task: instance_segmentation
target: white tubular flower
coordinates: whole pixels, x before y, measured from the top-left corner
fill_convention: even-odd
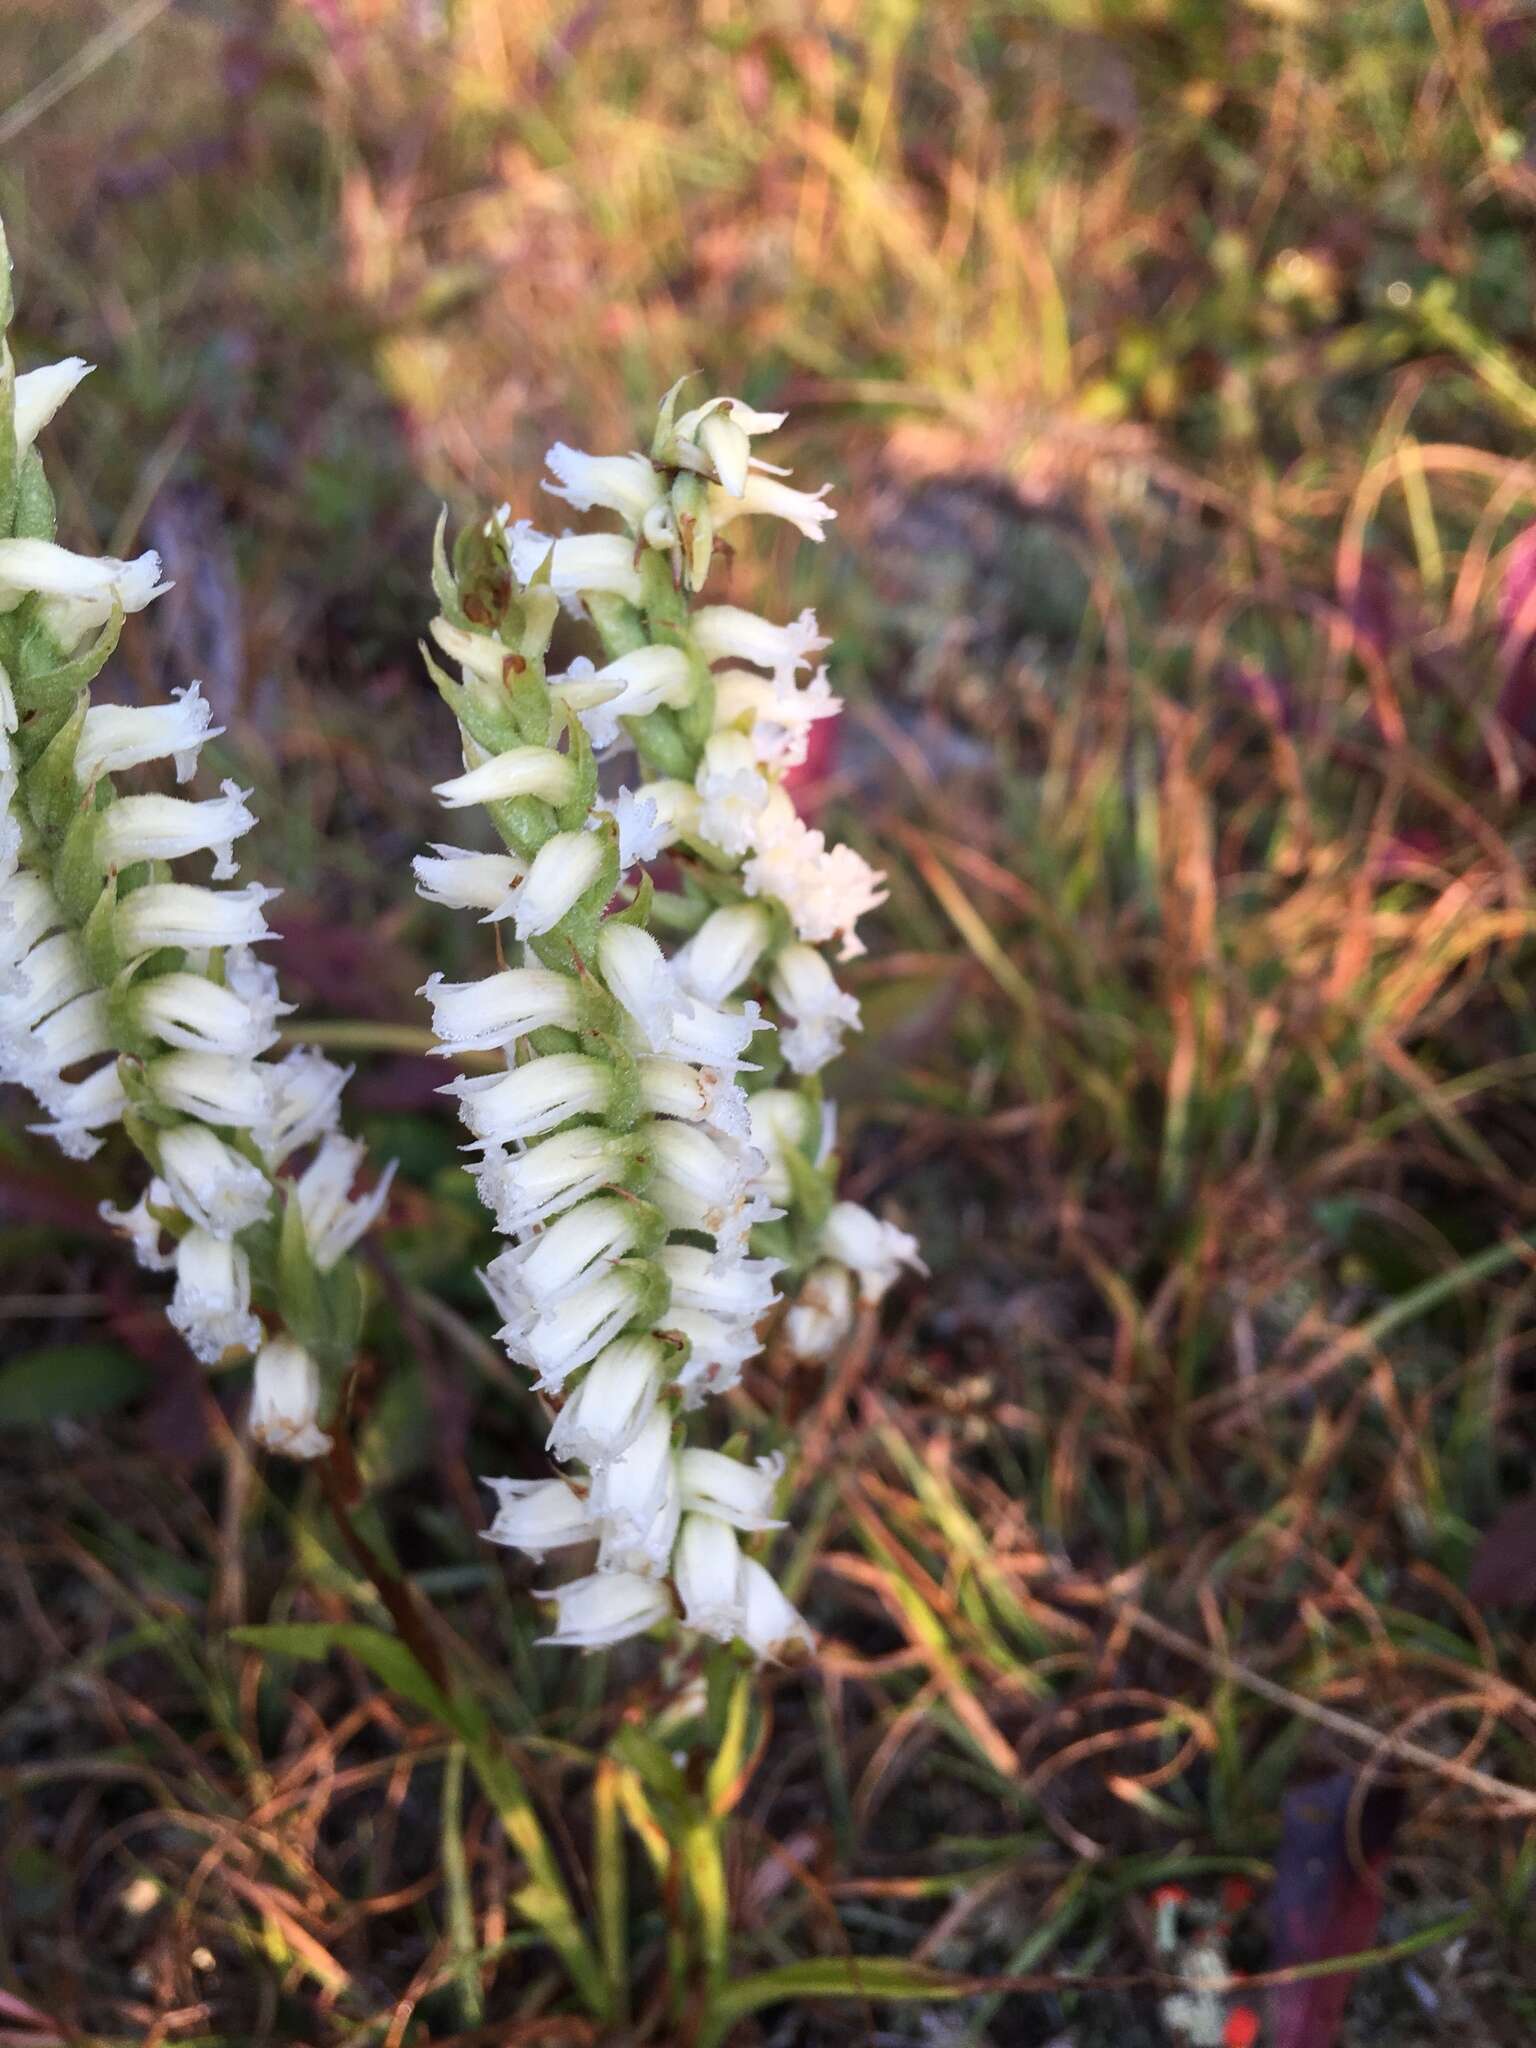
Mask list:
[[[500,684],[507,680],[507,664],[514,651],[491,635],[465,630],[440,615],[431,620],[430,630],[434,639],[447,655],[461,664],[461,669],[477,679]]]
[[[200,685],[195,681],[184,689],[173,690],[170,704],[136,707],[94,703],[87,709],[75,755],[75,772],[80,782],[88,787],[102,773],[114,774],[168,756],[173,758],[177,782],[186,782],[194,774],[202,745],[225,730],[211,725],[211,707],[200,695]]]
[[[51,1084],[45,1097],[39,1096],[52,1121],[27,1126],[35,1134],[53,1138],[65,1156],[77,1161],[89,1160],[100,1148],[101,1140],[96,1133],[119,1122],[128,1103],[114,1061],[109,1061],[80,1082]]]
[[[765,1162],[754,1147],[712,1137],[697,1126],[661,1118],[647,1128],[655,1171],[645,1193],[674,1229],[700,1229],[716,1237],[717,1251],[729,1257],[743,1254],[751,1227],[781,1214],[758,1189]]]
[[[696,779],[700,808],[697,828],[699,835],[730,855],[743,855],[756,845],[761,815],[768,799],[769,785],[759,769],[756,751],[747,734],[729,730],[713,734],[706,743]]]
[[[252,1128],[264,1125],[270,1110],[269,1071],[244,1060],[208,1053],[180,1051],[161,1056],[146,1063],[144,1076],[160,1102],[206,1122],[233,1128]]]
[[[675,834],[664,821],[650,789],[640,794],[624,786],[611,801],[599,797],[594,804],[593,827],[601,816],[613,816],[617,829],[620,874],[627,874],[635,862],[650,862],[672,844]]]
[[[578,988],[570,978],[539,967],[508,969],[477,982],[450,985],[438,972],[416,993],[426,995],[433,1009],[433,1030],[440,1043],[435,1049],[442,1056],[476,1050],[501,1048],[543,1026],[574,1028],[579,1019]]]
[[[556,1134],[518,1154],[489,1150],[476,1176],[480,1198],[493,1210],[500,1233],[519,1238],[569,1207],[623,1179],[632,1161],[629,1145],[623,1137],[599,1128],[577,1127]]]
[[[323,1138],[311,1163],[294,1183],[294,1195],[298,1202],[312,1258],[319,1271],[325,1274],[365,1233],[385,1206],[397,1163],[390,1161],[373,1188],[354,1201],[348,1196],[367,1155],[364,1143],[332,1131]]]
[[[814,1649],[814,1637],[807,1623],[782,1592],[766,1568],[751,1558],[742,1558],[742,1580],[743,1616],[739,1634],[760,1661],[779,1662],[790,1654]]]
[[[614,717],[644,716],[662,706],[685,707],[691,699],[693,683],[688,657],[681,649],[666,645],[644,646],[613,660],[595,672],[594,683],[617,687],[617,693],[604,706]]]
[[[268,1114],[256,1134],[257,1143],[268,1166],[275,1170],[290,1156],[336,1126],[339,1116],[339,1098],[354,1069],[338,1067],[315,1049],[297,1045],[278,1064],[262,1069],[269,1092]]]
[[[858,918],[887,900],[883,879],[850,845],[827,848],[824,834],[792,816],[780,820],[772,835],[760,831],[758,850],[742,867],[743,882],[749,896],[773,896],[783,903],[801,939],[814,945],[840,940],[840,959],[849,960],[866,951],[853,929]]]
[[[857,1203],[844,1201],[834,1204],[822,1233],[822,1247],[829,1256],[852,1268],[858,1280],[861,1300],[868,1304],[879,1303],[904,1267],[923,1275],[927,1271],[914,1238]]]
[[[728,1643],[743,1632],[745,1619],[742,1593],[741,1552],[733,1528],[709,1514],[694,1512],[683,1517],[674,1564],[674,1579],[689,1627]]]
[[[160,1246],[164,1231],[162,1222],[151,1212],[155,1209],[168,1210],[175,1206],[170,1190],[162,1180],[154,1178],[131,1209],[119,1209],[104,1200],[97,1211],[104,1222],[129,1240],[137,1266],[146,1271],[162,1272],[172,1270],[176,1264],[175,1250],[162,1254]]]
[[[538,1640],[541,1644],[586,1648],[604,1647],[644,1632],[674,1615],[673,1602],[664,1584],[635,1574],[599,1573],[537,1595],[556,1604],[557,1618],[554,1632]]]
[[[545,461],[557,482],[544,481],[543,489],[582,513],[600,507],[616,512],[633,530],[641,525],[647,512],[665,496],[665,482],[647,458],[637,453],[618,456],[595,456],[556,442],[546,453]]]
[[[668,1056],[699,1063],[702,1071],[726,1074],[742,1070],[757,1071],[754,1065],[741,1057],[756,1034],[765,1028],[758,1003],[748,1001],[735,1010],[718,1009],[696,1000],[674,1011],[671,1028],[660,1050]]]
[[[642,589],[631,542],[621,536],[602,534],[564,537],[556,541],[532,528],[527,522],[519,522],[507,531],[512,569],[520,581],[527,582],[545,559],[549,558],[551,586],[560,598],[578,598],[585,593],[616,595],[638,605]]]
[[[262,1324],[251,1311],[250,1267],[246,1253],[234,1242],[194,1228],[180,1241],[175,1256],[176,1284],[167,1319],[180,1331],[197,1360],[205,1364],[217,1363],[229,1349],[255,1350],[262,1342]]]
[[[545,746],[513,747],[468,766],[465,773],[433,787],[444,808],[455,809],[532,796],[558,806],[569,801],[575,792],[577,772],[570,758]]]
[[[635,1313],[642,1286],[635,1272],[621,1265],[610,1269],[570,1292],[533,1324],[509,1325],[497,1333],[513,1360],[536,1372],[538,1387],[559,1390],[569,1373],[588,1363],[620,1335]]]
[[[419,893],[425,900],[458,909],[476,909],[488,913],[482,922],[494,922],[512,914],[514,894],[527,874],[527,863],[507,853],[480,853],[448,845],[434,844],[431,855],[417,856],[413,862]]]
[[[602,1517],[608,1536],[638,1543],[648,1535],[671,1492],[676,1490],[675,1460],[672,1445],[672,1418],[664,1408],[655,1408],[624,1453],[606,1465],[593,1482],[591,1502],[594,1513]]]
[[[640,927],[609,920],[604,926],[598,940],[598,962],[609,990],[632,1020],[643,1047],[658,1051],[667,1043],[681,997],[673,970],[655,939]]]
[[[264,1344],[256,1357],[251,1410],[251,1428],[256,1440],[268,1449],[303,1461],[323,1456],[331,1447],[332,1439],[317,1426],[321,1394],[318,1366],[306,1348],[288,1338],[274,1338]]]
[[[727,1074],[710,1069],[700,1069],[673,1058],[647,1057],[638,1061],[642,1105],[653,1114],[677,1117],[688,1122],[701,1122],[723,1135],[745,1139],[749,1136],[748,1099],[738,1083]]]
[[[769,990],[781,1010],[792,1020],[793,1029],[780,1031],[779,1044],[793,1071],[806,1075],[816,1073],[840,1053],[845,1031],[860,1029],[860,1009],[857,999],[842,989],[821,954],[801,942],[783,948],[773,959]]]
[[[668,1360],[668,1348],[649,1334],[623,1337],[608,1346],[593,1362],[561,1410],[548,1438],[548,1450],[559,1461],[579,1460],[595,1473],[622,1456],[632,1446],[655,1410]]]
[[[777,1454],[758,1459],[753,1467],[717,1451],[692,1448],[683,1450],[679,1463],[679,1480],[685,1511],[701,1512],[745,1531],[760,1531],[784,1526],[783,1520],[772,1515],[774,1495],[785,1468],[784,1456]]]
[[[484,1278],[493,1298],[510,1325],[532,1323],[602,1269],[631,1250],[637,1238],[640,1212],[633,1202],[611,1197],[583,1202],[523,1244],[509,1246],[490,1262]]]
[[[152,1213],[152,1208],[170,1209],[173,1205],[169,1191],[161,1181],[154,1179],[130,1208],[119,1208],[106,1200],[98,1204],[98,1214],[102,1221],[128,1242],[137,1266],[145,1271],[160,1272],[172,1270],[175,1264],[175,1247],[164,1253],[160,1248],[164,1233],[163,1223]]]
[[[754,462],[745,480],[743,491],[738,496],[716,486],[709,494],[709,511],[717,532],[740,516],[763,515],[783,519],[795,527],[804,538],[819,543],[825,539],[824,526],[838,515],[834,507],[824,502],[831,485],[824,485],[815,494],[797,490],[765,471],[767,466]]]
[[[535,1138],[575,1117],[600,1114],[607,1108],[613,1089],[613,1071],[605,1061],[581,1054],[559,1053],[536,1058],[502,1075],[458,1078],[441,1091],[459,1096],[461,1118],[476,1137],[491,1144],[504,1145]]]
[[[695,1246],[667,1245],[657,1259],[671,1284],[673,1304],[678,1308],[694,1309],[725,1318],[759,1318],[776,1300],[773,1278],[781,1269],[781,1262],[770,1259],[724,1260]]]
[[[41,938],[61,922],[61,913],[56,897],[46,883],[28,871],[19,871],[0,882],[0,969],[6,976],[6,989],[12,986],[10,977]]]
[[[511,913],[517,937],[524,940],[544,934],[557,925],[598,880],[604,864],[603,842],[589,831],[557,832],[538,849]]]
[[[114,915],[115,935],[124,953],[133,958],[167,946],[194,950],[251,946],[272,936],[262,914],[263,906],[281,893],[254,882],[239,890],[216,891],[181,883],[152,883],[134,890],[118,902]]]
[[[18,460],[33,444],[40,433],[93,367],[77,356],[16,376],[14,388],[16,453]]]
[[[140,983],[132,994],[132,1012],[139,1026],[175,1048],[254,1059],[277,1040],[276,1018],[293,1008],[276,1000],[275,987],[257,986],[249,997],[228,986],[220,986],[202,975],[184,971],[172,971]]]
[[[547,678],[551,700],[577,716],[595,752],[605,754],[621,737],[619,714],[625,691],[623,682],[602,678],[589,658],[577,657],[564,675]]]
[[[698,768],[698,837],[727,854],[745,854],[757,845],[764,806],[768,801],[768,781],[758,766],[758,752],[746,734],[729,732],[711,734]]]
[[[14,1035],[19,1044],[43,1018],[93,987],[82,950],[73,934],[56,933],[33,946],[14,967],[6,986],[0,989],[0,1038]]]
[[[699,1310],[673,1307],[664,1318],[665,1329],[689,1343],[689,1357],[675,1378],[687,1409],[697,1409],[709,1395],[725,1393],[738,1384],[744,1365],[762,1349],[753,1318],[712,1315]]]
[[[806,608],[793,623],[777,624],[736,606],[704,606],[694,613],[690,622],[693,641],[710,661],[739,660],[771,671],[777,684],[789,685],[798,670],[811,666],[811,657],[830,643],[820,632],[814,611]]]
[[[799,1360],[812,1363],[828,1360],[852,1332],[855,1318],[855,1277],[845,1265],[825,1260],[812,1268],[784,1319],[783,1330],[790,1352]]]
[[[68,1084],[62,1080],[65,1070],[111,1049],[106,1000],[98,990],[79,994],[28,1028],[13,1050],[9,1032],[0,1031],[0,1060],[5,1060],[12,1076],[24,1082],[51,1113]]]
[[[174,860],[205,849],[215,854],[214,878],[227,880],[238,871],[232,855],[233,841],[254,826],[256,819],[244,802],[250,791],[241,791],[233,781],[225,780],[220,798],[194,801],[155,794],[121,797],[102,814],[100,824],[102,858],[110,869],[119,870],[139,861]]]
[[[38,539],[0,538],[0,613],[13,609],[29,593],[39,594],[41,618],[66,655],[74,653],[84,639],[109,621],[116,603],[124,613],[137,613],[171,586],[159,581],[160,557],[150,550],[132,561],[81,556],[49,541]]]
[[[747,669],[730,669],[716,676],[715,722],[718,729],[737,728],[749,735],[756,761],[777,776],[803,764],[808,756],[810,728],[820,720],[836,717],[842,711],[842,700],[832,693],[825,668],[820,668],[808,684],[797,688],[787,681],[781,686]]]
[[[491,1526],[482,1532],[488,1541],[524,1550],[538,1562],[549,1551],[578,1544],[598,1537],[601,1526],[591,1514],[586,1500],[562,1479],[523,1481],[491,1477],[485,1481],[497,1494],[498,1509]]]
[[[698,792],[691,784],[672,777],[645,784],[642,797],[655,808],[661,831],[666,835],[662,845],[671,846],[677,839],[697,836],[699,806]]]
[[[603,1467],[593,1481],[591,1506],[603,1519],[604,1533],[599,1555],[599,1570],[663,1576],[671,1557],[682,1510],[676,1460],[671,1447],[671,1417],[664,1409],[656,1409],[623,1455]]]
[[[159,1169],[175,1205],[203,1231],[228,1239],[269,1214],[272,1188],[263,1172],[218,1136],[198,1123],[185,1123],[164,1132],[159,1139]]]

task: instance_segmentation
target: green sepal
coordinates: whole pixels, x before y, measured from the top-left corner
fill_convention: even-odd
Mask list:
[[[649,1332],[660,1323],[670,1308],[672,1289],[670,1279],[660,1265],[651,1260],[626,1258],[614,1262],[614,1269],[628,1274],[636,1291],[636,1307],[627,1328]]]
[[[433,535],[431,577],[433,587],[440,609],[452,624],[462,627],[469,625],[461,607],[458,589],[446,550],[445,539],[449,509],[442,505]]]
[[[659,463],[664,459],[674,435],[678,396],[684,385],[700,373],[693,371],[680,376],[669,389],[660,404],[652,444],[652,460]]]
[[[655,895],[650,908],[649,922],[671,935],[689,937],[700,928],[712,907],[705,897],[692,892],[665,891]]]
[[[590,740],[578,714],[567,705],[560,708],[569,741],[568,756],[576,775],[575,789],[570,801],[555,808],[556,821],[562,831],[582,830],[591,811],[598,787],[597,767]]]
[[[644,766],[658,779],[693,780],[702,748],[686,738],[677,715],[670,707],[661,706],[642,716],[624,716],[620,722],[631,739]]]
[[[515,717],[506,691],[493,684],[466,685],[454,679],[435,659],[423,641],[419,646],[428,672],[455,719],[488,754],[497,754],[526,743]]]
[[[55,538],[57,527],[56,505],[40,453],[34,446],[22,457],[16,479],[16,490],[11,516],[11,529],[15,537],[50,541]]]
[[[630,1207],[635,1219],[636,1237],[630,1256],[648,1260],[653,1259],[667,1241],[670,1228],[661,1209],[628,1190]]]
[[[135,1054],[124,1054],[118,1061],[118,1074],[130,1107],[123,1117],[124,1126],[136,1147],[158,1166],[158,1151],[149,1135],[150,1131],[168,1129],[188,1120],[182,1112],[161,1102],[155,1093],[144,1060]]]
[[[112,978],[106,989],[108,1029],[113,1042],[122,1053],[147,1059],[160,1050],[159,1041],[139,1023],[136,996],[141,980],[138,963],[130,963]]]
[[[280,1317],[295,1339],[318,1358],[326,1347],[328,1327],[321,1277],[314,1261],[294,1183],[286,1181],[281,1188],[282,1209],[276,1267],[276,1294]]]
[[[651,644],[642,613],[627,600],[612,593],[589,593],[583,601],[610,661]]]
[[[634,895],[627,905],[610,915],[609,922],[636,926],[641,929],[649,929],[655,897],[655,886],[649,870],[642,867]]]
[[[36,827],[50,846],[64,834],[79,805],[80,794],[75,769],[75,760],[89,703],[89,695],[82,690],[27,773],[25,785],[27,804]]]
[[[76,814],[65,830],[54,864],[53,877],[54,888],[68,921],[77,926],[83,922],[98,901],[106,876],[106,866],[100,852],[100,809],[93,805]]]
[[[526,1035],[527,1042],[535,1054],[541,1057],[563,1052],[581,1052],[583,1047],[580,1035],[562,1026],[540,1026]]]
[[[714,730],[716,690],[712,671],[698,650],[689,645],[687,649],[693,688],[689,703],[676,714],[679,728],[686,740],[701,751]]]
[[[329,1383],[334,1384],[351,1367],[360,1342],[367,1311],[367,1277],[357,1260],[344,1256],[329,1272],[321,1276],[327,1331],[324,1348],[316,1354]]]
[[[503,692],[508,711],[522,744],[547,746],[550,742],[553,706],[543,667],[542,651],[530,657],[521,652],[509,649],[506,658]]]
[[[648,548],[640,561],[641,603],[648,625],[647,638],[651,643],[669,642],[686,630],[689,616],[687,598],[674,581],[670,556]],[[706,488],[698,479],[688,479],[702,490]]]
[[[487,803],[484,807],[493,825],[509,849],[523,859],[529,860],[553,833],[554,812],[544,800],[532,795]]]
[[[620,1040],[608,1033],[594,1032],[587,1039],[587,1052],[606,1060],[612,1071],[612,1088],[603,1121],[612,1130],[623,1132],[633,1129],[640,1117],[640,1078],[636,1058]]]
[[[118,938],[116,913],[120,878],[108,876],[94,905],[85,920],[81,932],[81,938],[90,972],[96,983],[101,987],[112,981],[125,964]]]
[[[109,660],[119,641],[125,616],[120,603],[114,600],[112,615],[89,648],[65,661],[58,661],[56,644],[39,622],[24,636],[13,673],[14,694],[19,708],[26,711],[50,709],[63,704],[88,686]]]

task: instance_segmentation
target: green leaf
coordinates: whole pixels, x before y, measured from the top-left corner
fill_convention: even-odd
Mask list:
[[[772,2004],[808,1998],[950,2001],[976,1995],[977,1981],[933,1969],[896,1957],[814,1959],[781,1966],[736,1980],[716,1995],[700,2033],[699,2048],[714,2048],[725,2041],[732,2027],[746,2015]]]
[[[436,1720],[462,1734],[457,1711],[423,1669],[407,1646],[397,1636],[365,1624],[296,1623],[240,1626],[228,1631],[231,1639],[271,1655],[287,1656],[306,1661],[323,1661],[333,1650],[346,1651],[364,1664],[380,1682]]]
[[[47,1347],[25,1354],[0,1369],[0,1426],[44,1425],[57,1420],[105,1414],[123,1408],[144,1390],[148,1377],[143,1367],[126,1353],[108,1344],[78,1344]]]

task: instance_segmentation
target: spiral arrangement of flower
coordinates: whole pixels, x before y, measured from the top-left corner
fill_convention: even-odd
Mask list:
[[[783,1458],[746,1458],[690,1440],[698,1411],[737,1384],[785,1283],[799,1290],[783,1318],[787,1344],[803,1358],[827,1358],[851,1330],[857,1301],[876,1302],[903,1265],[918,1264],[913,1240],[835,1193],[834,1117],[819,1078],[859,1016],[822,949],[858,955],[857,919],[884,899],[879,874],[799,816],[784,778],[805,760],[811,727],[841,709],[814,657],[827,645],[810,611],[788,625],[700,599],[720,532],[742,516],[782,517],[816,541],[834,512],[752,452],[784,419],[722,396],[680,413],[676,386],[662,403],[650,453],[598,457],[556,445],[548,489],[578,510],[615,514],[624,531],[551,538],[503,510],[460,536],[451,566],[438,535],[434,638],[458,678],[428,655],[432,675],[462,729],[465,770],[436,791],[446,809],[484,806],[506,851],[439,846],[416,863],[421,893],[493,925],[502,966],[481,982],[426,985],[443,1053],[501,1053],[505,1070],[451,1082],[478,1157],[477,1185],[508,1244],[485,1273],[507,1350],[557,1406],[548,1450],[580,1476],[494,1481],[501,1503],[489,1535],[535,1555],[595,1541],[595,1570],[554,1589],[556,1643],[609,1644],[671,1619],[770,1659],[810,1642],[806,1625],[741,1537],[775,1528]],[[550,640],[562,605],[591,626],[603,655],[549,673]],[[601,794],[598,763],[632,750],[635,781]]]

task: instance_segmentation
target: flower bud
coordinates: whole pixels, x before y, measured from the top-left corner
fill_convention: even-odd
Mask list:
[[[773,1662],[814,1647],[814,1638],[808,1625],[782,1592],[766,1568],[753,1559],[743,1557],[741,1572],[743,1615],[740,1633],[759,1660]]]
[[[163,1103],[203,1122],[235,1128],[251,1128],[264,1124],[270,1110],[269,1071],[246,1060],[204,1052],[177,1051],[146,1062],[144,1075],[153,1093]]]
[[[521,940],[539,936],[553,929],[596,883],[602,872],[605,855],[601,839],[593,833],[582,830],[555,834],[538,849],[512,910],[514,929]]]
[[[834,1261],[822,1261],[811,1269],[785,1316],[783,1330],[792,1355],[805,1362],[820,1362],[830,1358],[854,1327],[854,1277],[847,1267]]]
[[[187,782],[194,773],[202,744],[222,733],[224,728],[210,726],[211,710],[195,682],[183,689],[173,690],[170,704],[136,707],[94,703],[86,710],[74,760],[76,777],[87,787],[101,774],[114,774],[168,756],[173,756],[177,782]]]
[[[772,929],[768,913],[760,904],[747,903],[728,906],[714,911],[677,955],[674,963],[685,990],[706,1002],[717,1004],[729,997],[750,977],[767,944]]]
[[[434,792],[446,808],[454,809],[532,796],[556,805],[569,802],[576,789],[577,771],[570,758],[547,747],[521,746],[491,755],[468,767],[464,774],[434,786]]]
[[[534,1058],[503,1075],[460,1077],[440,1091],[460,1096],[462,1120],[479,1139],[498,1145],[535,1138],[574,1117],[603,1113],[613,1089],[613,1071],[605,1061],[587,1055],[560,1053]]]
[[[740,1548],[733,1528],[707,1513],[686,1513],[677,1543],[673,1575],[688,1626],[727,1643],[741,1633],[744,1623]]]
[[[216,891],[182,883],[151,883],[121,898],[114,911],[115,937],[123,954],[132,959],[166,946],[193,950],[250,946],[272,936],[262,914],[262,907],[281,892],[253,883],[239,890]]]
[[[332,1439],[318,1427],[321,1388],[318,1367],[308,1350],[290,1338],[272,1338],[260,1349],[255,1362],[251,1412],[252,1432],[258,1442],[268,1449],[300,1460],[313,1460],[330,1450]]]
[[[509,854],[478,853],[452,846],[435,844],[430,855],[417,856],[413,862],[419,893],[425,900],[452,908],[484,910],[487,923],[512,915],[514,893],[527,874],[527,863]]]
[[[416,993],[426,995],[433,1009],[433,1032],[440,1042],[434,1050],[441,1055],[504,1047],[537,1029],[550,1026],[575,1027],[579,1020],[578,987],[570,977],[542,968],[508,969],[477,982],[451,985],[437,972]]]

